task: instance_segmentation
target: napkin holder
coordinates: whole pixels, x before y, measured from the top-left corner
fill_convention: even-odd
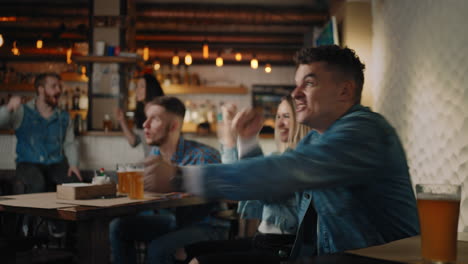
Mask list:
[[[57,199],[70,200],[75,200],[92,199],[101,198],[107,196],[116,196],[116,183],[97,184],[75,183],[73,184],[67,184],[57,185]]]

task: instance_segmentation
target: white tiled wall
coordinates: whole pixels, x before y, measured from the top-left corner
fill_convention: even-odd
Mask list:
[[[464,187],[459,230],[468,231],[468,56],[468,36],[466,28],[468,21],[468,1],[458,1],[452,0],[440,1],[424,0],[420,1],[402,0],[374,0],[373,5],[373,55],[371,79],[376,110],[385,115],[398,131],[405,147],[414,184],[428,182],[460,184],[464,182]]]

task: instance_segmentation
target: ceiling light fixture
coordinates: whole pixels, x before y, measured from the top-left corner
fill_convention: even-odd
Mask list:
[[[236,52],[235,56],[235,60],[237,61],[241,61],[242,59],[242,54],[240,52]]]
[[[157,71],[161,68],[161,64],[160,64],[159,60],[155,60],[157,61],[154,61],[153,66],[154,70]]]
[[[208,59],[209,57],[209,48],[208,43],[206,40],[203,45],[203,50],[202,48],[203,53],[203,57],[204,59]]]
[[[2,47],[4,43],[3,35],[1,33],[0,35],[0,47]]]
[[[39,38],[36,43],[36,48],[38,49],[42,49],[43,45],[43,40],[40,38]]]
[[[218,67],[222,67],[223,65],[223,58],[221,56],[221,52],[218,52],[218,55],[216,59],[216,66]]]
[[[148,61],[149,59],[149,48],[148,46],[144,46],[143,53],[143,59],[144,61]]]
[[[66,62],[67,64],[71,64],[72,62],[71,55],[72,57],[72,48],[68,48],[66,52]]]
[[[180,61],[180,59],[178,55],[178,51],[177,50],[174,52],[174,56],[172,58],[172,64],[175,65],[179,65]]]
[[[188,50],[185,56],[185,57],[184,61],[186,65],[191,65],[192,63],[192,58],[190,50]]]
[[[266,73],[271,73],[272,69],[271,65],[268,63],[265,65],[265,69],[264,69]]]
[[[251,68],[253,69],[257,69],[259,64],[255,54],[253,54],[253,56],[250,62]]]
[[[13,48],[11,50],[13,54],[14,55],[19,56],[20,54],[19,50],[16,45],[16,41],[14,41],[13,44]]]

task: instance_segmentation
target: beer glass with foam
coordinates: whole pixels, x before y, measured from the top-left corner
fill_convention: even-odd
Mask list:
[[[416,191],[421,233],[421,244],[422,256],[425,263],[456,263],[457,249],[457,232],[461,193],[461,185],[435,184],[416,184]]]
[[[127,172],[129,176],[128,176],[130,184],[129,193],[129,198],[134,199],[143,199],[144,197],[144,187],[143,182],[144,168],[143,164],[132,164]]]

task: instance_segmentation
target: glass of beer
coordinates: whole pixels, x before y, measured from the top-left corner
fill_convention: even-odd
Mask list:
[[[118,185],[118,192],[122,194],[125,194],[129,192],[127,176],[127,165],[125,164],[117,164]]]
[[[461,194],[461,185],[435,184],[416,184],[416,191],[421,233],[421,243],[422,257],[425,263],[456,263],[457,253],[457,232]]]
[[[134,199],[143,199],[144,197],[144,184],[143,180],[144,172],[144,168],[143,164],[131,164],[127,169],[128,176],[130,184],[129,193],[129,198]]]

